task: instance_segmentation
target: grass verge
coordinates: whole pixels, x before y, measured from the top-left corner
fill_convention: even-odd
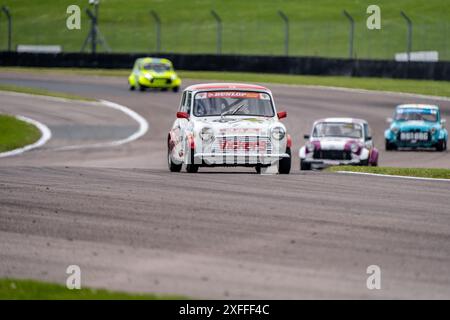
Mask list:
[[[19,120],[12,116],[6,115],[0,115],[0,152],[3,152],[12,150],[26,146],[35,142],[41,137],[41,133],[38,128],[26,122]]]
[[[30,94],[46,96],[68,99],[72,100],[93,101],[95,100],[93,99],[65,93],[49,91],[47,90],[36,88],[26,87],[7,84],[0,84],[0,90],[3,91],[10,91],[14,92]]]
[[[397,79],[375,78],[365,78],[338,76],[314,76],[252,73],[242,72],[220,72],[198,71],[177,71],[179,75],[182,79],[192,79],[208,81],[216,80],[221,81],[264,83],[271,83],[297,85],[327,86],[378,91],[386,91],[419,94],[437,96],[450,97],[450,82],[446,81],[414,80]],[[113,76],[127,78],[131,70],[118,69],[116,70],[102,69],[57,68],[32,68],[10,67],[2,67],[0,72],[9,72],[51,74],[79,75],[98,76]]]
[[[121,292],[116,292],[100,289],[83,288],[80,290],[70,290],[61,285],[32,280],[6,279],[0,279],[0,300],[22,300],[26,299],[31,300],[172,300],[187,299],[186,297],[178,296],[172,296],[148,294],[132,294]]]
[[[348,166],[335,166],[327,169],[327,171],[335,172],[339,171],[356,172],[391,175],[401,176],[418,177],[428,178],[445,179],[450,179],[450,169],[430,168],[408,168],[386,167],[370,167]]]
[[[448,1],[444,0],[300,0],[163,0],[101,0],[99,27],[106,41],[114,52],[156,52],[156,33],[154,21],[149,14],[150,9],[156,11],[162,21],[161,34],[161,52],[215,53],[217,24],[210,12],[213,8],[222,19],[222,53],[280,55],[284,53],[284,24],[277,11],[283,10],[289,18],[290,39],[289,53],[294,56],[313,56],[348,57],[349,22],[342,14],[343,9],[347,10],[355,20],[354,55],[360,58],[381,59],[393,59],[395,54],[406,50],[406,24],[399,11],[404,11],[414,23],[413,44],[415,51],[437,50],[440,60],[450,60],[449,39],[449,10]],[[1,4],[9,7],[13,16],[13,47],[19,44],[61,45],[65,52],[78,52],[89,31],[90,21],[85,13],[89,5],[87,0],[2,0]],[[69,30],[66,26],[66,8],[74,4],[79,5],[81,10],[81,30]],[[372,3],[381,7],[381,30],[371,30],[367,29],[367,9]],[[0,49],[6,49],[5,32],[6,24],[2,18]]]

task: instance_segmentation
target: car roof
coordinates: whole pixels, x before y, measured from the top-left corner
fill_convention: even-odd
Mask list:
[[[170,64],[170,65],[172,64],[171,61],[165,58],[147,57],[142,57],[137,59],[140,63],[153,63]]]
[[[343,118],[336,117],[332,118],[325,118],[315,121],[315,123],[325,122],[338,123],[353,123],[366,124],[367,122],[366,120],[353,118]]]
[[[421,104],[403,104],[397,106],[397,109],[428,109],[439,110],[439,108],[437,105]]]
[[[200,84],[192,85],[185,89],[186,90],[195,91],[199,91],[232,90],[243,90],[260,91],[264,91],[270,93],[270,90],[267,88],[262,86],[250,84],[236,83],[208,83],[206,84]]]

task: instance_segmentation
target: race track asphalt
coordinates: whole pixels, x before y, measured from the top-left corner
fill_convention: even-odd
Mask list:
[[[0,159],[0,277],[32,278],[65,283],[67,266],[74,264],[81,266],[83,285],[130,291],[182,294],[200,298],[450,298],[450,183],[335,174],[322,172],[299,172],[296,154],[292,174],[288,176],[263,176],[254,174],[252,169],[201,169],[199,174],[171,174],[167,171],[165,138],[174,118],[180,95],[169,92],[128,92],[125,79],[2,72],[0,82],[41,88],[108,100],[127,106],[147,119],[151,129],[140,139],[124,146],[60,151],[61,146],[97,143],[124,138],[137,129],[137,124],[123,114],[92,103],[53,101],[47,99],[0,93],[0,111],[28,116],[47,124],[54,134],[53,139],[41,149],[15,157]],[[364,118],[371,124],[376,144],[382,149],[385,121],[396,104],[414,102],[438,103],[447,119],[450,114],[450,102],[415,98],[404,95],[276,85],[271,85],[279,110],[288,110],[288,118],[284,121],[293,137],[295,154],[315,119],[330,116],[347,116]],[[418,167],[450,167],[449,153],[426,152],[382,152],[379,165]],[[382,290],[368,290],[366,268],[370,265],[379,265],[382,273]]]

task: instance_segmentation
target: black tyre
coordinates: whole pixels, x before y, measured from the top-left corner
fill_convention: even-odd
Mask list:
[[[168,167],[171,173],[172,172],[180,172],[182,167],[182,164],[177,164],[173,163],[171,157],[170,158],[170,153],[169,149],[167,154],[168,162]]]
[[[311,170],[311,164],[309,163],[307,163],[302,160],[300,160],[300,170],[305,171]]]
[[[288,174],[290,173],[291,165],[291,151],[289,147],[288,149],[287,147],[286,152],[289,156],[288,158],[283,158],[279,160],[278,169],[279,174]]]
[[[186,172],[191,173],[197,173],[199,168],[199,165],[195,164],[194,161],[194,151],[192,148],[190,151],[190,163],[188,164],[186,164]]]
[[[385,140],[385,150],[388,151],[392,151],[397,150],[397,146],[395,144],[391,143],[387,140]]]
[[[439,140],[438,144],[437,142],[436,150],[440,152],[446,151],[447,149],[447,142],[444,140]]]
[[[359,165],[362,166],[369,166],[369,160],[368,159],[366,160],[362,160]]]
[[[147,89],[145,87],[139,84],[138,83],[138,88],[140,92],[143,92]]]
[[[255,167],[256,173],[259,174],[261,173],[261,167],[262,166],[258,165],[256,166]]]
[[[135,89],[135,87],[131,85],[129,85],[129,89],[130,91],[134,91]]]
[[[179,87],[178,86],[173,88],[172,89],[173,92],[178,92],[179,91]]]

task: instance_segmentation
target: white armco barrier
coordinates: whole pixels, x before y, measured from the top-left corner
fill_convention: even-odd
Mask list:
[[[410,55],[410,59],[408,59],[408,53],[399,53],[395,54],[395,61],[402,62],[406,61],[429,62],[438,62],[439,60],[439,53],[436,51],[422,51],[418,52],[411,52]]]
[[[63,48],[59,45],[17,45],[17,52],[36,53],[61,53]]]

